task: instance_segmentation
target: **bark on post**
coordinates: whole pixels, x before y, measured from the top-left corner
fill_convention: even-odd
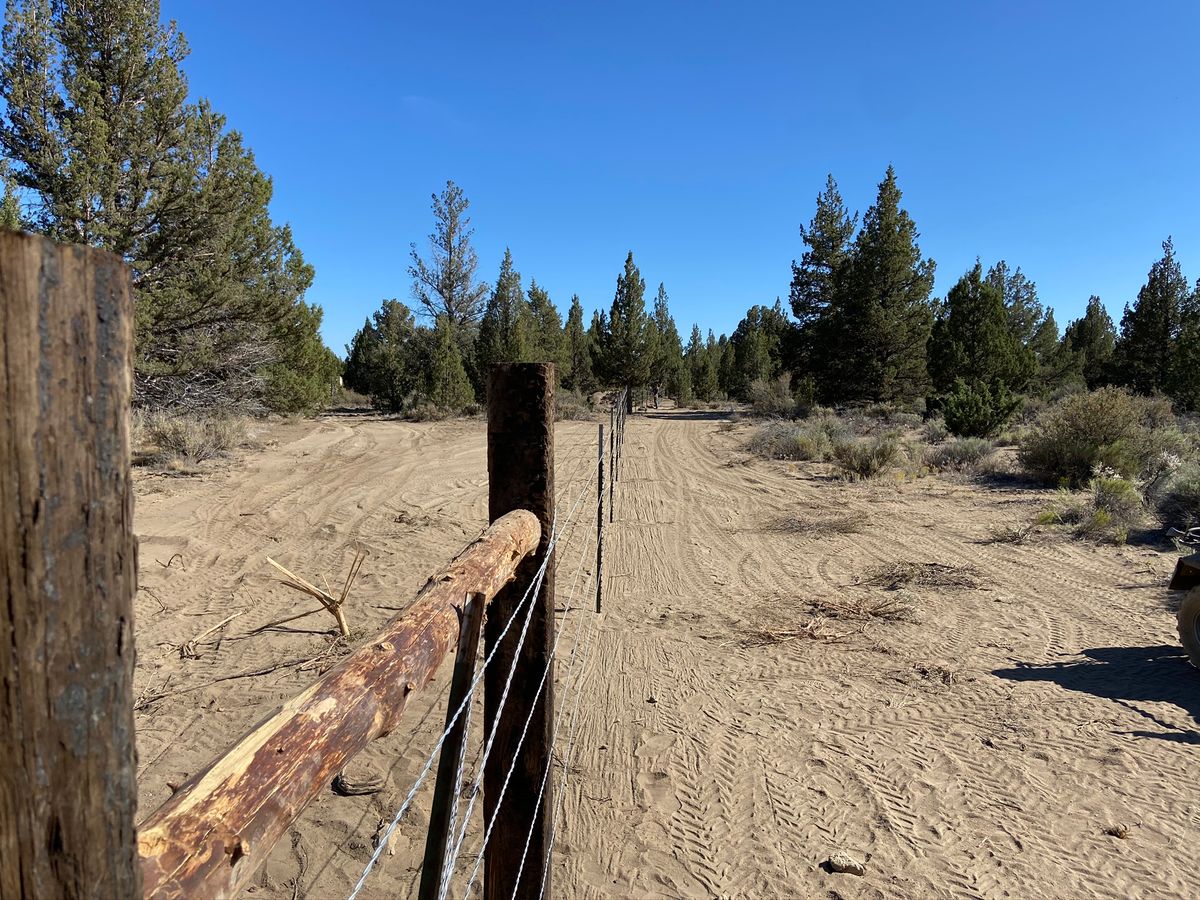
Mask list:
[[[595,612],[600,614],[602,605],[603,569],[604,498],[604,427],[601,422],[598,426],[598,470],[597,493],[598,500],[597,509],[596,568],[596,595]]]
[[[128,271],[117,257],[92,249],[58,245],[37,236],[0,233],[0,832],[0,897],[136,897],[142,892],[135,845],[136,771],[133,718],[133,600],[136,589],[136,544],[132,529],[129,428],[133,319]]]
[[[431,681],[459,631],[460,614],[468,592],[491,598],[512,578],[522,560],[538,546],[542,530],[532,513],[516,511],[496,522],[442,571],[431,578],[408,609],[394,617],[383,631],[253,729],[203,771],[192,778],[141,825],[138,837],[147,897],[231,897],[246,885],[302,810],[361,748],[395,728],[411,695]]]
[[[485,821],[497,820],[485,861],[485,897],[495,898],[553,896],[547,855],[551,825],[552,780],[544,776],[551,760],[554,681],[552,668],[533,712],[520,754],[515,751],[542,673],[550,667],[554,630],[554,560],[550,558],[540,592],[530,600],[533,606],[527,635],[518,655],[519,626],[509,630],[485,676],[485,721],[497,734],[484,776]],[[488,424],[489,512],[493,519],[517,508],[535,512],[543,526],[538,552],[522,564],[513,583],[496,597],[485,624],[486,647],[490,653],[505,622],[513,615],[548,551],[554,514],[554,365],[546,363],[496,364],[490,373]],[[497,719],[499,701],[510,667],[515,674],[503,714]],[[516,761],[502,804],[498,800],[511,761]],[[521,856],[527,860],[516,884]]]

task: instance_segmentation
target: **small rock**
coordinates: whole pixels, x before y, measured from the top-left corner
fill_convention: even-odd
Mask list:
[[[657,704],[657,698],[653,696],[650,696],[647,701],[648,703],[653,704]]]
[[[1103,828],[1103,833],[1108,836],[1112,836],[1121,839],[1127,839],[1129,832],[1129,826],[1123,823],[1120,823]]]
[[[840,852],[831,856],[829,860],[829,866],[832,871],[838,873],[846,873],[858,876],[864,876],[866,871],[865,864],[845,853]]]

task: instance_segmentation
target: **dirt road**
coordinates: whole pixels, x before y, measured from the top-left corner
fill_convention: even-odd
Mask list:
[[[1191,855],[1200,835],[1200,787],[1193,774],[1200,734],[1200,679],[1178,652],[1164,587],[1174,557],[1146,547],[1104,547],[1053,536],[1018,545],[989,542],[992,525],[1030,520],[1045,493],[941,478],[848,484],[833,480],[817,465],[752,461],[739,449],[745,434],[703,414],[667,413],[630,418],[619,507],[607,554],[608,597],[585,668],[560,666],[560,703],[579,697],[578,729],[554,864],[556,897],[1144,897],[1200,895]],[[415,425],[379,420],[328,419],[269,432],[278,442],[202,479],[140,478],[136,522],[142,540],[138,688],[148,700],[138,714],[143,809],[149,811],[182,779],[315,675],[301,665],[179,693],[177,688],[321,654],[328,643],[320,616],[254,636],[250,631],[303,606],[271,576],[267,555],[310,577],[340,578],[356,540],[372,551],[351,605],[351,623],[369,633],[485,523],[484,427],[478,422]],[[364,753],[354,767],[386,774],[387,787],[374,797],[322,797],[306,812],[252,891],[255,896],[345,896],[371,852],[372,833],[396,808],[440,731],[445,696],[433,689],[398,731]],[[363,896],[406,896],[415,885],[428,811],[426,791]],[[563,422],[558,433],[560,483],[583,485],[591,472],[595,425]],[[585,551],[583,528],[563,548],[559,587],[562,628],[583,624],[589,600],[566,604],[568,574]],[[241,613],[197,659],[181,659],[178,646],[234,611]],[[828,873],[821,865],[839,849],[866,861],[866,876]],[[1123,823],[1125,839],[1103,833]]]

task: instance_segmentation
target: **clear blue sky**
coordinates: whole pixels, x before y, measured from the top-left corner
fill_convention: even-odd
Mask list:
[[[588,309],[609,305],[625,253],[632,248],[651,294],[663,280],[684,336],[692,322],[730,332],[749,305],[787,296],[790,261],[802,252],[797,226],[808,221],[827,172],[834,172],[849,206],[865,211],[889,162],[894,164],[925,253],[936,258],[939,295],[979,257],[1022,266],[1063,325],[1097,292],[1117,320],[1171,233],[1188,277],[1200,276],[1200,124],[1197,64],[1200,4],[1077,2],[808,3],[802,2],[408,3],[163,0],[163,17],[177,19],[193,50],[186,66],[193,95],[209,97],[245,137],[275,184],[274,217],[292,224],[298,245],[318,272],[308,298],[326,309],[325,338],[337,352],[385,296],[410,301],[407,248],[431,232],[430,194],[453,178],[470,197],[482,278],[493,282],[506,244],[524,278],[543,283],[563,310],[577,292]]]

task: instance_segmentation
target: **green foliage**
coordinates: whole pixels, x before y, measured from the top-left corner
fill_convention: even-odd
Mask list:
[[[601,347],[605,374],[612,383],[633,388],[644,387],[649,381],[654,348],[652,343],[655,333],[645,307],[644,298],[645,284],[630,252],[627,256],[623,271],[618,277],[613,303],[604,329]]]
[[[488,286],[476,282],[477,255],[471,244],[473,233],[467,213],[470,205],[461,188],[452,181],[447,181],[445,190],[430,197],[435,224],[433,233],[428,236],[429,260],[422,258],[414,244],[410,245],[410,265],[408,271],[412,281],[413,298],[431,319],[445,318],[447,326],[456,339],[467,327],[480,320]]]
[[[873,437],[842,441],[834,444],[832,452],[833,458],[840,474],[846,479],[857,480],[874,478],[895,465],[901,454],[900,444],[894,437],[886,436]]]
[[[300,334],[295,322],[307,319],[297,307],[314,274],[293,244],[289,228],[273,225],[268,210],[273,187],[241,140],[207,101],[188,103],[188,87],[180,66],[188,49],[178,29],[161,25],[156,0],[120,0],[91,4],[14,0],[8,6],[0,70],[0,94],[4,100],[0,144],[29,207],[28,227],[56,239],[104,248],[125,258],[133,274],[136,303],[136,401],[147,406],[262,405],[265,391],[291,405],[304,400],[305,387],[286,384],[304,373],[280,374],[293,350],[284,343],[295,338],[305,345],[295,355],[306,356],[315,333]]]
[[[823,396],[838,401],[871,400],[909,400],[923,395],[928,385],[926,349],[932,325],[929,297],[933,284],[935,262],[921,257],[915,223],[900,205],[901,193],[891,166],[880,184],[876,202],[867,212],[848,258],[834,273],[831,304],[814,326],[812,342],[822,348],[823,358],[819,365]]]
[[[1183,305],[1181,312],[1181,323],[1168,374],[1168,391],[1180,409],[1192,412],[1200,410],[1200,280],[1198,280],[1194,290]]]
[[[717,360],[714,352],[715,341],[710,330],[708,343],[702,339],[699,325],[693,326],[685,357],[690,373],[690,386],[695,397],[701,401],[710,402],[715,399],[718,391]]]
[[[747,392],[747,398],[754,415],[777,418],[793,418],[797,411],[797,404],[791,393],[790,384],[790,374],[784,373],[772,381],[758,380],[751,383]]]
[[[929,370],[935,389],[941,392],[951,391],[958,380],[1001,385],[1007,390],[1020,391],[1029,382],[1035,367],[1034,353],[1015,334],[1006,311],[1003,292],[990,278],[984,281],[982,267],[978,262],[960,279],[949,292],[933,326],[929,344]]]
[[[1064,334],[1062,343],[1063,349],[1074,357],[1072,365],[1090,389],[1094,389],[1104,384],[1111,374],[1113,356],[1116,343],[1116,330],[1112,320],[1098,296],[1092,295],[1088,301],[1085,315],[1069,324]]]
[[[400,412],[409,404],[424,383],[426,354],[423,340],[416,327],[412,312],[407,306],[394,299],[384,301],[381,307],[354,337],[347,351],[347,359],[343,376],[346,388],[370,396],[375,407],[392,412]]]
[[[476,345],[476,356],[485,387],[487,374],[493,364],[501,362],[516,362],[533,361],[537,328],[533,313],[522,291],[521,277],[514,267],[511,252],[506,249],[496,283],[483,314]]]
[[[925,440],[931,444],[937,444],[945,440],[949,435],[949,429],[946,424],[944,419],[940,417],[936,417],[928,420],[924,423],[923,434]]]
[[[1159,514],[1165,524],[1183,530],[1200,526],[1200,463],[1194,460],[1185,463],[1169,476],[1164,487],[1158,494],[1156,505]]]
[[[995,434],[1013,414],[1021,403],[1020,398],[1011,395],[1002,382],[990,385],[980,382],[972,384],[958,378],[952,391],[946,396],[942,409],[945,425],[951,433],[961,437],[988,437]]]
[[[769,382],[783,373],[783,343],[791,327],[781,303],[778,299],[773,307],[755,305],[750,308],[729,340],[732,356],[722,386],[728,395],[747,400],[750,386],[755,381]]]
[[[323,313],[321,308],[298,301],[291,315],[276,328],[290,333],[276,335],[280,353],[278,360],[267,368],[263,399],[266,405],[274,411],[286,414],[306,414],[325,408],[330,402],[342,370],[342,363],[333,352],[326,347],[319,333]]]
[[[592,343],[590,334],[584,329],[582,304],[578,295],[573,295],[564,334],[565,352],[566,361],[562,382],[568,389],[589,395],[597,387],[592,367]]]
[[[1093,392],[1070,395],[1047,408],[1039,415],[1021,441],[1019,455],[1022,464],[1033,474],[1074,485],[1085,484],[1097,468],[1107,468],[1126,478],[1152,478],[1161,471],[1165,457],[1181,452],[1184,442],[1174,423],[1169,404],[1160,399],[1138,397],[1123,389],[1108,387]]]
[[[1125,543],[1130,529],[1144,521],[1144,504],[1135,484],[1124,478],[1110,474],[1102,474],[1092,478],[1088,485],[1088,492],[1081,496],[1065,490],[1037,517],[1036,524],[1070,526],[1077,537],[1119,544]]]
[[[1151,267],[1146,284],[1140,289],[1135,304],[1126,306],[1121,325],[1121,334],[1115,345],[1113,373],[1116,379],[1136,392],[1147,395],[1165,392],[1169,387],[1172,363],[1181,324],[1184,305],[1188,296],[1188,285],[1175,255],[1172,241],[1169,237],[1163,244],[1163,256]]]
[[[432,404],[447,410],[460,411],[475,400],[475,394],[467,375],[449,317],[445,315],[438,315],[432,339],[433,353],[425,394]]]

